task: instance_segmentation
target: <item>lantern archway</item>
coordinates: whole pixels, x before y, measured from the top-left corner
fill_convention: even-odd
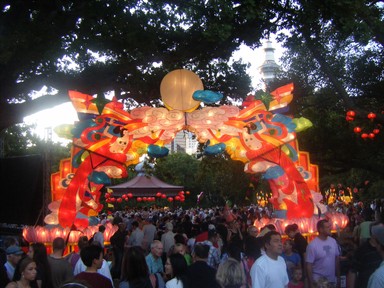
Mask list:
[[[99,201],[102,186],[110,184],[110,178],[119,178],[127,176],[125,166],[138,163],[140,155],[147,154],[154,157],[162,157],[168,155],[168,149],[163,146],[171,142],[179,130],[187,130],[194,133],[199,141],[207,144],[204,154],[213,155],[225,151],[234,159],[245,163],[245,171],[249,173],[264,173],[264,177],[269,181],[273,193],[270,201],[285,219],[311,218],[319,205],[318,180],[318,167],[310,163],[308,153],[298,151],[295,134],[311,126],[311,122],[303,118],[292,118],[282,114],[292,100],[293,83],[281,87],[272,92],[269,101],[265,103],[253,96],[247,97],[242,110],[238,107],[225,105],[214,107],[206,106],[220,100],[223,95],[204,89],[200,79],[191,71],[181,69],[173,71],[165,76],[160,88],[165,108],[143,107],[136,108],[128,112],[123,110],[123,105],[116,100],[108,101],[100,96],[95,97],[75,91],[69,91],[69,96],[81,120],[72,128],[73,142],[72,156],[52,178],[53,202],[48,206],[51,212],[45,219],[46,224],[57,224],[63,227],[86,227],[93,223],[92,219],[103,208]],[[205,107],[199,109],[201,101],[205,103]]]

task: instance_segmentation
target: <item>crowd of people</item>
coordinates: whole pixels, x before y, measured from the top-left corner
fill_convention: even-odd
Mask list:
[[[104,214],[100,215],[100,225],[98,231],[89,239],[85,236],[79,237],[78,244],[79,251],[64,255],[66,244],[64,238],[56,238],[52,244],[52,253],[48,255],[46,247],[43,243],[32,243],[27,254],[12,239],[6,243],[6,260],[1,271],[1,287],[12,288],[34,287],[45,288],[79,287],[96,288],[118,287],[123,288],[223,288],[296,287],[322,288],[329,287],[384,287],[384,227],[381,215],[381,206],[378,201],[374,207],[367,205],[350,205],[344,209],[350,220],[347,229],[332,234],[331,225],[326,217],[321,217],[317,223],[317,234],[312,237],[303,236],[296,224],[287,225],[283,234],[279,233],[273,225],[269,224],[259,229],[253,225],[255,220],[268,214],[255,206],[241,208],[181,209],[170,210],[147,208],[116,212],[108,217]],[[105,225],[109,221],[118,228],[110,239],[110,243],[104,240]]]

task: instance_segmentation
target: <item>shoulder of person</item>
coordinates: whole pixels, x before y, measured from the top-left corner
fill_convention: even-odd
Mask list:
[[[9,282],[5,288],[17,288],[18,287],[17,282],[10,282],[10,284]]]

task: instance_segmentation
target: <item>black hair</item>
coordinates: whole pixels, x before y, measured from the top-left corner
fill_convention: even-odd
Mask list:
[[[317,226],[315,227],[317,227],[317,231],[319,231],[322,227],[323,229],[324,224],[330,222],[326,219],[322,219],[317,222]]]
[[[263,237],[264,243],[264,247],[266,243],[267,244],[268,243],[269,245],[272,238],[272,236],[277,235],[281,237],[280,233],[276,231],[272,231],[274,230],[267,232]]]
[[[189,280],[187,276],[188,265],[183,255],[182,255],[178,253],[174,253],[176,254],[172,254],[169,256],[169,260],[171,264],[173,273],[173,277],[174,277],[179,280],[182,281],[183,287],[184,288],[188,288],[189,286]]]
[[[80,252],[80,256],[85,266],[90,267],[92,266],[93,262],[93,260],[98,259],[103,252],[103,248],[99,246],[95,245],[91,245],[83,248]]]
[[[210,247],[208,245],[200,244],[199,243],[195,245],[194,250],[194,254],[198,257],[204,259],[208,258]]]

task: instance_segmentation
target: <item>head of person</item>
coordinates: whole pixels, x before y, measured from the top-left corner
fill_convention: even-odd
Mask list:
[[[166,232],[167,231],[173,231],[173,224],[171,222],[167,222],[165,225]]]
[[[195,245],[194,249],[192,254],[194,261],[203,260],[207,260],[209,253],[210,248],[208,245],[200,244],[199,243]]]
[[[180,278],[187,273],[188,266],[186,261],[183,255],[177,253],[169,256],[166,261],[165,266],[165,274],[172,278],[182,279]]]
[[[281,234],[276,231],[270,231],[264,235],[264,247],[267,254],[269,256],[272,258],[277,258],[277,256],[281,255],[283,247],[282,243]]]
[[[294,243],[292,239],[286,239],[284,242],[283,247],[283,251],[286,253],[291,253],[293,249],[293,245]]]
[[[296,282],[298,282],[302,280],[303,273],[301,268],[299,267],[294,267],[292,271],[292,279]]]
[[[80,238],[79,236],[78,243],[78,247],[80,251],[85,247],[89,246],[89,241],[87,236],[81,236]]]
[[[122,270],[121,275],[122,279],[129,282],[133,281],[137,279],[144,278],[148,275],[148,267],[145,259],[145,255],[143,249],[138,246],[133,246],[128,249],[124,254],[122,264]]]
[[[16,265],[24,255],[24,253],[20,247],[15,245],[10,245],[6,250],[7,260],[14,268]]]
[[[244,270],[241,265],[237,260],[233,259],[228,259],[228,260],[220,264],[217,271],[216,275],[216,279],[222,288],[235,288],[246,287],[246,277],[244,271]]]
[[[42,243],[38,242],[30,245],[27,255],[31,258],[37,263],[45,263],[47,260],[47,251],[45,245]]]
[[[99,232],[104,233],[104,232],[106,229],[107,228],[103,225],[100,225],[98,229]]]
[[[83,248],[80,252],[80,256],[85,266],[90,267],[95,267],[99,270],[102,266],[103,262],[103,248],[97,245],[90,245],[88,246]]]
[[[375,246],[378,251],[382,256],[384,259],[384,226],[383,224],[379,224],[371,227],[371,237],[375,244]]]
[[[218,235],[215,229],[211,230],[208,230],[208,240],[213,243],[216,243],[218,239]]]
[[[256,237],[258,233],[258,228],[252,225],[250,225],[247,229],[247,231],[248,235],[252,237]]]
[[[37,266],[34,260],[27,256],[25,256],[17,263],[14,274],[13,281],[18,281],[23,278],[24,279],[30,282],[35,280],[36,279],[37,271]]]
[[[134,230],[139,227],[139,225],[138,221],[133,221],[131,225],[132,226],[132,230]]]
[[[187,254],[186,253],[186,245],[185,245],[181,243],[176,243],[174,246],[173,252],[176,253],[183,255]]]
[[[319,236],[328,237],[326,236],[331,236],[331,224],[326,219],[322,219],[317,222],[317,230],[319,234]]]
[[[162,256],[163,252],[163,244],[158,240],[154,240],[151,244],[150,249],[151,247],[151,252],[152,256],[156,259]]]
[[[58,237],[54,239],[52,243],[52,247],[53,251],[64,251],[65,247],[65,242],[63,238],[59,237]]]
[[[293,225],[291,224],[289,225],[287,225],[284,231],[287,236],[292,239],[293,239],[295,235],[295,231]]]

